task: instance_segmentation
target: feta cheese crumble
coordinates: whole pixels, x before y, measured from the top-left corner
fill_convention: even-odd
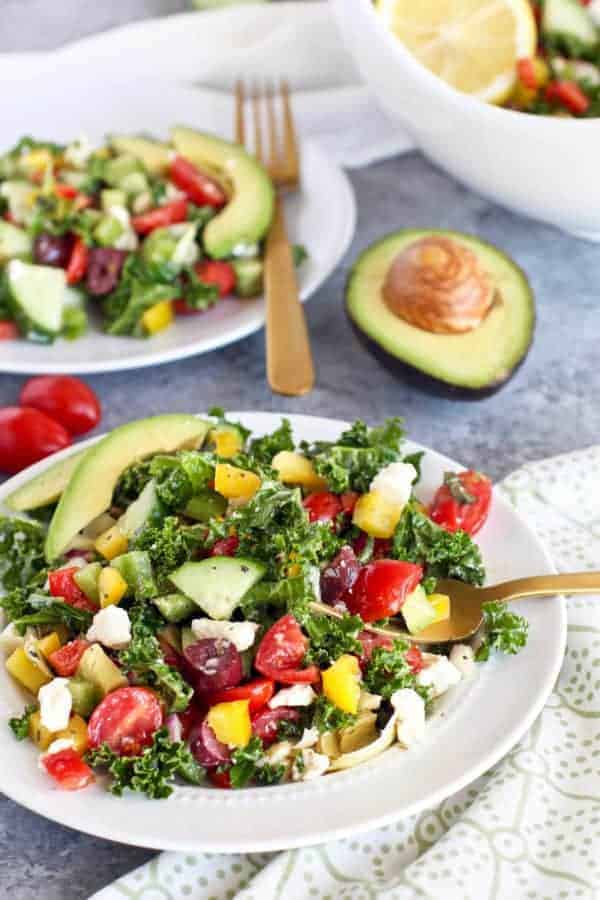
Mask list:
[[[200,640],[208,638],[219,639],[225,639],[234,644],[238,651],[242,652],[251,647],[254,643],[259,625],[250,621],[239,622],[215,621],[208,618],[192,619],[191,628],[195,637]]]
[[[66,729],[68,725],[72,707],[72,696],[68,686],[68,678],[54,678],[52,681],[42,686],[38,693],[38,698],[40,710],[40,724],[50,732],[56,732]]]
[[[475,667],[475,662],[473,649],[469,645],[461,644],[456,644],[452,649],[450,653],[449,660],[460,672],[464,677],[468,677],[473,674]]]
[[[416,677],[417,684],[424,687],[431,687],[434,698],[439,696],[446,692],[449,688],[457,684],[461,679],[461,673],[457,667],[444,656],[440,656],[435,662],[420,671]]]
[[[391,503],[403,508],[408,503],[412,490],[412,485],[417,476],[417,471],[411,463],[395,462],[389,464],[380,471],[371,482],[369,490],[380,493]]]
[[[288,706],[295,707],[300,706],[302,707],[311,705],[317,697],[311,685],[298,684],[280,691],[269,701],[268,706],[272,709],[284,706]]]
[[[116,605],[111,605],[101,610],[94,615],[91,627],[89,628],[86,636],[89,641],[97,641],[109,648],[118,649],[124,648],[131,641],[131,624],[127,611]]]
[[[425,704],[422,697],[413,689],[406,688],[396,691],[391,697],[391,702],[397,716],[396,727],[397,739],[404,747],[408,748],[422,739],[425,731]]]
[[[309,749],[304,749],[301,753],[297,754],[294,760],[292,767],[291,776],[293,781],[306,781],[314,779],[324,774],[329,767],[330,762],[329,757],[316,751]]]

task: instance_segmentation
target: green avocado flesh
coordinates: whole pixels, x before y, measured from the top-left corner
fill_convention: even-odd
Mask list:
[[[170,160],[170,149],[167,145],[142,137],[114,135],[110,139],[110,144],[118,153],[133,156],[140,160],[150,173],[158,175],[163,173],[168,169]]]
[[[48,561],[52,561],[61,555],[81,529],[110,507],[115,486],[123,471],[137,461],[159,452],[167,453],[185,447],[197,447],[201,445],[211,424],[191,415],[173,414],[139,420],[117,428],[88,450],[77,465],[62,495],[49,526],[45,550]]]
[[[359,332],[367,338],[375,350],[382,351],[388,362],[397,361],[445,385],[474,392],[495,389],[507,380],[525,356],[532,341],[535,321],[534,298],[524,273],[505,255],[491,245],[467,235],[441,230],[403,230],[388,236],[363,252],[352,269],[347,286],[346,303],[348,314]],[[495,304],[479,326],[463,334],[435,334],[409,324],[391,311],[383,299],[382,288],[388,272],[396,256],[412,243],[423,238],[437,235],[456,240],[476,254],[482,266],[495,282],[501,302]]]
[[[202,170],[211,173],[231,186],[231,195],[225,207],[204,227],[203,240],[207,253],[214,258],[224,258],[235,254],[237,248],[258,243],[267,232],[273,216],[274,194],[272,183],[262,166],[240,146],[212,136],[200,133],[184,127],[177,127],[171,130],[172,143],[178,153]]]
[[[17,489],[8,496],[5,502],[10,509],[17,512],[22,512],[40,508],[56,501],[64,490],[74,470],[87,450],[83,450],[72,454],[49,467]]]

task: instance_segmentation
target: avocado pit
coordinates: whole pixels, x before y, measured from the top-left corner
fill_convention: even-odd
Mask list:
[[[461,334],[477,328],[484,319],[494,303],[495,285],[474,252],[459,242],[443,235],[431,235],[415,241],[400,251],[389,268],[382,289],[384,301],[391,312],[409,324],[435,334]]]

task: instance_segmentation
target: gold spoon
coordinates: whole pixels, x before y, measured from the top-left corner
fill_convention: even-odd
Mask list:
[[[424,629],[416,634],[412,634],[392,624],[380,627],[365,623],[364,630],[394,638],[401,638],[422,645],[463,641],[473,636],[483,624],[482,604],[494,601],[507,602],[528,597],[542,597],[551,595],[600,592],[600,571],[530,577],[504,582],[491,586],[480,588],[454,580],[439,580],[435,592],[450,595],[450,618]],[[345,614],[323,603],[312,602],[311,607],[318,613],[340,618]]]

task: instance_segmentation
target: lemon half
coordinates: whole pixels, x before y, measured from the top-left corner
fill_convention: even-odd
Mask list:
[[[519,58],[534,56],[538,36],[529,0],[377,0],[376,7],[388,27],[422,64],[453,87],[487,102],[499,104],[508,99],[516,80],[516,63]]]

